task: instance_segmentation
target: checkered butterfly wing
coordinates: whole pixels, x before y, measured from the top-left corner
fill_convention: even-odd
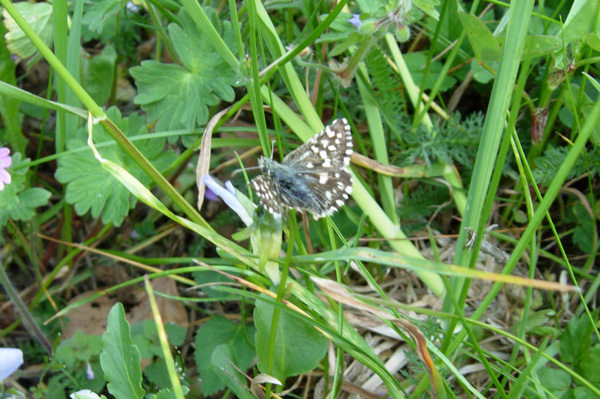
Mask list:
[[[341,207],[348,198],[352,191],[352,176],[348,169],[352,152],[352,137],[350,127],[345,119],[338,119],[297,149],[286,156],[281,164],[266,158],[261,158],[259,162],[265,174],[253,179],[251,183],[265,209],[276,216],[281,216],[284,207],[310,211],[316,219],[330,215]]]

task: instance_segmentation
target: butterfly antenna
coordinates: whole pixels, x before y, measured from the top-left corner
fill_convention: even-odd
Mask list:
[[[260,166],[249,167],[245,167],[242,160],[237,152],[238,151],[234,151],[234,154],[238,161],[241,167],[234,170],[231,174],[232,177],[236,175],[241,172],[247,172],[245,171],[260,169]]]
[[[234,151],[234,153],[239,162],[242,167],[234,170],[231,175],[232,177],[243,171],[248,171],[252,170],[261,169],[261,166],[247,167],[243,167],[243,164],[241,159],[236,151]],[[273,160],[274,151],[275,143],[276,145],[276,140],[272,140],[271,152],[270,159]]]
[[[231,176],[234,176],[241,172],[246,171],[254,170],[262,168],[259,166],[253,166],[255,167],[250,167],[238,168],[234,170],[231,174]]]
[[[270,159],[273,160],[274,153],[274,149],[276,142],[276,140],[272,140],[271,145],[272,143],[271,150],[271,154]]]

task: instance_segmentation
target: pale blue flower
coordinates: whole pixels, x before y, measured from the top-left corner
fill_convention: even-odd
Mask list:
[[[358,14],[353,14],[353,17],[348,20],[350,23],[356,27],[360,27],[362,23],[360,19],[360,15]]]
[[[12,348],[0,348],[0,382],[9,376],[23,364],[23,353],[20,349]]]
[[[12,164],[12,159],[9,154],[10,154],[10,150],[3,146],[0,150],[0,191],[4,190],[4,184],[11,184],[11,175],[5,170]]]
[[[126,5],[127,10],[133,12],[133,13],[137,13],[139,12],[139,8],[136,4],[131,1],[128,1]]]
[[[202,181],[212,192],[223,200],[242,220],[247,227],[253,223],[253,219],[238,199],[236,195],[235,189],[230,181],[225,182],[226,189],[218,183],[208,174],[203,177]]]

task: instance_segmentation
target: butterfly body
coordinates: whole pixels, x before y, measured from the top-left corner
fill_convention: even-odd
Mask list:
[[[330,215],[341,207],[352,192],[352,176],[348,168],[352,151],[352,137],[349,125],[345,119],[338,119],[297,149],[288,154],[281,163],[265,157],[259,158],[259,167],[263,170],[263,175],[257,177],[250,182],[265,209],[276,217],[281,217],[284,207],[291,208],[301,211],[306,210],[312,213],[316,219]]]

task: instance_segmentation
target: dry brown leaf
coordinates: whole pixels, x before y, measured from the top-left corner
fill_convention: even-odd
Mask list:
[[[106,325],[109,312],[116,300],[107,296],[102,296],[92,301],[84,304],[70,311],[67,318],[64,318],[65,327],[63,331],[63,337],[66,339],[71,338],[78,329],[88,335],[93,334],[101,336],[106,330]],[[73,303],[82,300],[90,296],[90,292],[85,292],[73,298],[70,303]]]
[[[182,302],[170,299],[157,295],[156,300],[158,307],[160,313],[164,324],[171,322],[181,326],[188,327],[188,317],[186,309]],[[139,300],[138,305],[132,308],[129,312],[129,319],[132,324],[146,319],[153,320],[152,312],[149,301],[147,299],[146,291],[140,288],[140,292],[136,295]],[[179,296],[175,281],[166,277],[161,277],[152,280],[152,286],[155,291],[174,296]]]
[[[198,191],[197,204],[197,208],[200,212],[203,203],[206,187],[202,180],[202,179],[208,172],[210,168],[210,162],[212,138],[213,129],[220,120],[222,116],[226,114],[230,110],[232,106],[230,106],[215,114],[207,124],[202,138],[196,172],[196,180]]]
[[[101,335],[105,332],[108,315],[110,310],[118,300],[113,296],[105,295],[71,310],[65,320],[64,338],[71,338],[78,329],[87,334]],[[189,322],[187,312],[183,304],[177,301],[157,296],[157,303],[164,323],[172,322],[187,328]],[[132,324],[148,319],[153,320],[152,314],[145,290],[137,286],[131,286],[124,289],[131,293],[130,297],[136,298],[138,304],[126,312],[127,319]],[[179,295],[174,280],[164,277],[152,280],[154,290],[172,295]],[[91,296],[89,291],[72,298],[71,304]]]

